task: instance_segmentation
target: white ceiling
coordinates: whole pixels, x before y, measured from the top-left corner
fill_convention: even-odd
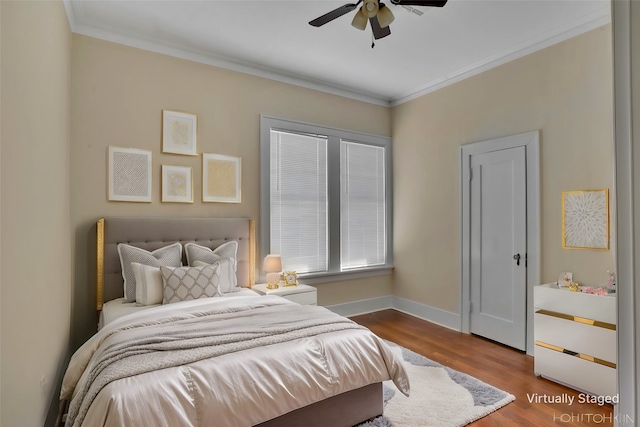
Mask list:
[[[370,28],[363,32],[351,27],[352,12],[319,28],[309,26],[309,21],[350,1],[302,0],[297,1],[137,0],[65,0],[65,6],[73,32],[324,91],[383,105],[395,105],[610,22],[610,0],[451,0],[442,8],[417,8],[425,13],[421,16],[386,1],[396,18],[391,25],[391,35],[377,41],[372,49]]]

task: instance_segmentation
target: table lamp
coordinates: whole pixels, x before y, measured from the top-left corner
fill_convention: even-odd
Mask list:
[[[267,289],[275,289],[279,287],[278,285],[280,278],[280,272],[282,271],[282,267],[281,256],[276,254],[268,254],[265,258],[263,264],[263,271],[265,272],[265,276],[267,284]]]

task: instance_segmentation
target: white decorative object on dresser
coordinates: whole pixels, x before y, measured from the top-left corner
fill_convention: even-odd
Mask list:
[[[605,296],[570,291],[554,283],[534,286],[534,323],[535,351],[534,370],[536,374],[588,393],[603,396],[613,396],[617,394],[616,358],[617,348],[616,323],[616,299],[615,294]]]
[[[250,289],[262,295],[276,295],[297,303],[303,305],[317,305],[317,291],[315,287],[303,284],[299,284],[296,286],[281,286],[275,289],[268,289],[266,284],[256,284]]]

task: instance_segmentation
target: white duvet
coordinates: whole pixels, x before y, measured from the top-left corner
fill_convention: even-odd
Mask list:
[[[409,384],[402,363],[382,340],[369,331],[321,307],[301,306],[276,296],[211,298],[165,305],[122,317],[107,325],[81,347],[73,356],[63,380],[61,399],[72,400],[70,414],[74,412],[69,426],[251,426],[332,396],[370,384],[391,379],[403,393],[408,394]],[[185,336],[199,332],[205,323],[213,328],[213,334],[206,328],[206,348],[184,350],[180,340]],[[124,354],[113,350],[144,339],[157,333],[161,344],[156,343],[139,354]],[[114,358],[111,353],[118,355],[120,365],[106,368],[119,373],[112,381],[96,374],[106,362]],[[172,360],[182,357],[188,353],[188,363],[172,365]],[[229,344],[220,332],[228,328],[234,341]],[[155,364],[169,365],[160,369],[147,370],[143,366]],[[300,331],[291,329],[291,323],[300,323]],[[197,356],[208,353],[221,353],[214,357]],[[321,325],[314,325],[317,319],[322,319]],[[221,343],[214,346],[211,340]]]

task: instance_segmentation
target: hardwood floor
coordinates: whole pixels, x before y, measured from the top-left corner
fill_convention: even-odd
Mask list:
[[[485,339],[451,330],[394,310],[385,310],[378,312],[352,317],[354,321],[367,327],[379,336],[414,351],[451,368],[468,374],[512,394],[516,397],[515,401],[485,417],[469,425],[475,427],[498,426],[530,426],[534,427],[553,426],[612,426],[614,417],[611,404],[600,406],[594,403],[579,403],[579,392],[534,375],[533,358],[521,352]],[[548,399],[559,399],[563,396],[574,396],[573,404],[565,403],[544,403],[544,396]],[[534,396],[540,396],[539,401],[529,401]]]

